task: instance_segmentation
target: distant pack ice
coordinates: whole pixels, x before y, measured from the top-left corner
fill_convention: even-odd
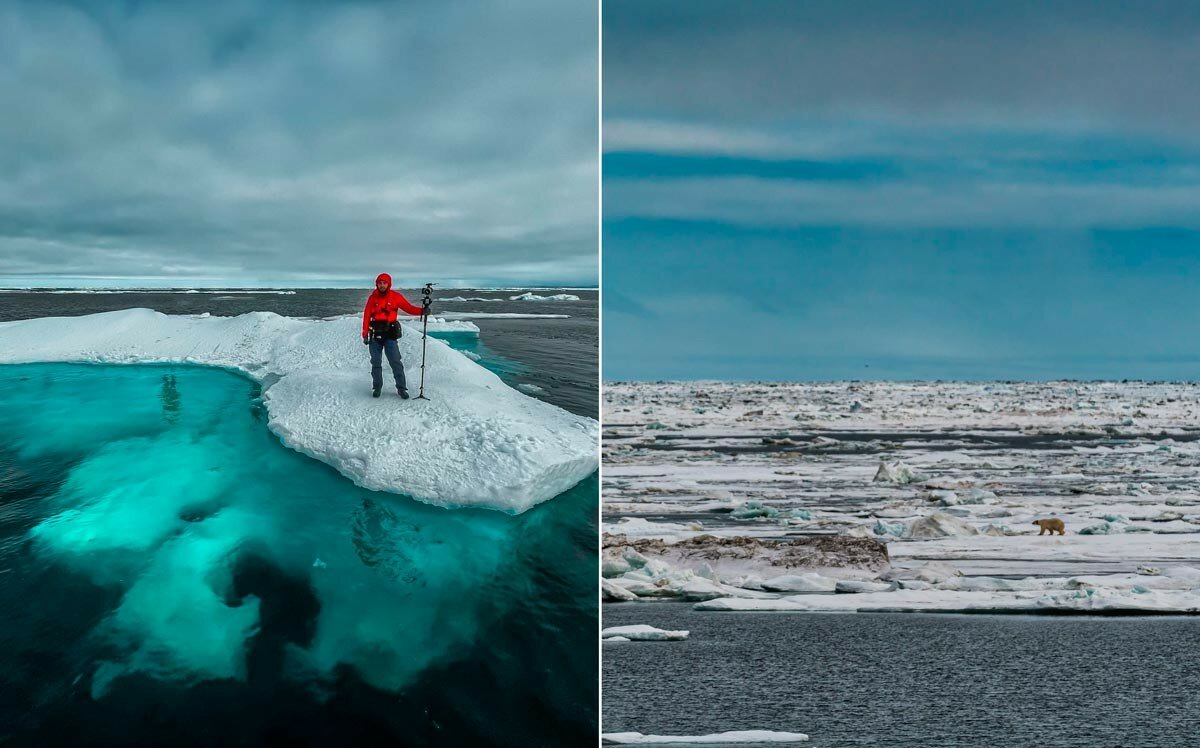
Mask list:
[[[163,314],[149,309],[130,309],[77,317],[43,318],[0,323],[0,363],[71,362],[116,363],[198,363],[238,370],[263,383],[270,428],[288,446],[329,464],[364,488],[408,495],[424,502],[446,506],[481,506],[517,514],[565,491],[597,469],[598,423],[528,396],[506,385],[500,378],[437,338],[427,340],[426,400],[399,400],[385,367],[385,397],[371,398],[368,352],[361,342],[358,317],[317,320],[288,318],[266,311],[231,317]],[[420,378],[421,336],[416,320],[407,323],[399,345],[414,397]]]

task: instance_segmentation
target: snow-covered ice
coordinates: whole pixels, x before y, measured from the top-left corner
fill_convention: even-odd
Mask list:
[[[555,314],[513,313],[458,312],[447,312],[437,315],[445,320],[495,319],[568,319],[571,315]]]
[[[511,301],[579,301],[581,297],[571,294],[538,295],[531,292],[527,292],[509,297]]]
[[[517,513],[564,492],[597,469],[598,423],[525,395],[503,383],[499,377],[433,337],[427,343],[426,400],[390,398],[372,399],[369,389],[369,365],[356,317],[315,320],[289,318],[262,311],[227,318],[204,315],[167,315],[147,309],[130,309],[78,317],[34,319],[0,323],[0,363],[67,362],[123,363],[174,362],[205,364],[238,370],[263,383],[269,428],[289,447],[327,463],[362,487],[408,495],[425,502],[447,506],[481,506]],[[412,391],[418,382],[422,338],[417,321],[407,322],[399,343]]]
[[[789,609],[990,609],[1036,608],[1104,613],[1113,611],[1192,612],[1200,584],[1176,575],[1169,589],[1127,580],[1139,571],[1200,565],[1200,384],[1129,382],[932,383],[858,382],[796,383],[608,383],[604,403],[604,532],[638,544],[654,538],[672,548],[707,534],[761,556],[770,543],[831,536],[877,543],[886,548],[884,565],[859,568],[827,558],[782,570],[763,559],[722,557],[708,562],[710,582],[770,596],[732,595],[699,602],[702,609]],[[697,573],[700,560],[662,547],[650,555],[641,544],[637,549],[672,568],[655,576],[653,591],[623,576],[610,580],[641,596],[663,597],[686,572]],[[821,585],[772,581],[813,573],[854,594],[828,595]],[[1034,519],[1063,519],[1067,535],[1039,536]],[[1087,577],[1086,595],[1064,582]]]
[[[648,625],[641,624],[635,625],[609,627],[602,630],[601,637],[606,640],[615,637],[620,637],[632,641],[680,641],[688,638],[689,632],[685,630],[664,630]]]

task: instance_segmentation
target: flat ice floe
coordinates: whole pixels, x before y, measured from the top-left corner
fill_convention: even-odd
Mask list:
[[[700,736],[645,735],[637,732],[605,733],[602,737],[603,744],[622,745],[676,744],[680,745],[699,744],[727,745],[742,744],[778,744],[804,742],[809,740],[808,735],[801,733],[760,730],[745,730],[741,731],[730,731]]]
[[[852,595],[798,595],[770,600],[735,598],[726,598],[697,603],[696,609],[716,611],[866,612],[989,613],[1013,613],[1160,614],[1200,614],[1200,594],[1190,590],[1156,590],[1146,589],[1126,590],[1096,588],[1050,592],[1017,592],[918,590],[898,590],[894,592],[868,592]]]
[[[610,627],[603,629],[600,637],[605,640],[616,638],[629,641],[679,641],[687,639],[690,632],[683,630],[664,630],[648,625],[633,625]]]
[[[73,362],[114,363],[197,363],[239,370],[263,384],[269,427],[289,447],[327,463],[362,487],[408,495],[424,502],[446,506],[481,506],[517,513],[564,492],[597,469],[598,423],[517,392],[488,370],[433,337],[427,343],[426,400],[399,400],[385,362],[385,397],[371,398],[368,356],[356,317],[315,320],[289,318],[262,311],[231,317],[200,315],[167,315],[147,309],[130,309],[78,317],[34,319],[0,323],[0,363]],[[413,396],[419,384],[422,340],[419,327],[409,322],[399,344]]]

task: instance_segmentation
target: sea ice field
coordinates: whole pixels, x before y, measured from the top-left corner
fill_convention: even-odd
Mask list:
[[[428,401],[370,398],[365,357],[352,317],[302,319],[259,311],[235,316],[174,315],[138,309],[0,323],[0,533],[0,640],[5,644],[0,671],[0,736],[11,744],[223,744],[566,745],[594,739],[596,724],[595,421],[522,394],[503,375],[511,360],[489,358],[471,321],[430,323]],[[414,395],[421,330],[409,325],[401,344]]]
[[[771,384],[691,383],[620,383],[607,386],[604,401],[604,591],[607,600],[672,599],[694,602],[699,610],[878,611],[1130,614],[1190,614],[1200,612],[1200,385],[1132,382],[962,383],[805,383]],[[1065,534],[1040,534],[1039,519],[1062,519]]]

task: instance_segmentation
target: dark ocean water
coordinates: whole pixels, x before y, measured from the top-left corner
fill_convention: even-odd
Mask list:
[[[687,604],[622,603],[603,606],[604,626],[639,624],[692,631],[684,642],[605,644],[603,648],[603,732],[637,731],[648,734],[700,735],[737,729],[766,729],[808,733],[813,747],[848,746],[950,748],[1003,746],[1168,748],[1200,745],[1200,670],[1193,663],[1200,622],[1191,618],[1076,618],[968,615],[736,613],[696,612]]]
[[[596,477],[516,517],[484,510],[447,510],[356,487],[327,466],[285,448],[265,429],[255,383],[225,371],[199,366],[107,366],[33,364],[0,367],[0,745],[231,745],[568,746],[593,744],[598,720]],[[481,302],[439,306],[436,310],[572,314],[569,320],[480,320],[480,342],[453,337],[451,344],[471,348],[511,383],[545,386],[537,395],[586,415],[595,413],[595,302]],[[0,294],[0,318],[82,314],[134,306],[184,313],[265,310],[299,316],[328,316],[356,311],[361,293],[303,290],[294,295],[124,294]],[[240,623],[255,605],[258,616],[250,630]]]
[[[510,297],[526,292],[522,289],[507,290],[435,289],[433,314],[455,313],[566,315],[566,319],[536,318],[529,319],[483,318],[471,320],[481,328],[479,343],[491,367],[512,385],[533,385],[541,390],[527,390],[531,395],[578,414],[598,418],[598,293],[594,290],[539,289],[530,292],[541,297],[564,293],[579,296],[581,301],[511,301]],[[320,317],[362,313],[368,289],[293,289],[294,293],[246,292],[239,290],[207,290],[191,293],[165,291],[113,292],[0,292],[0,321],[52,316],[72,316],[136,307],[150,308],[169,314],[208,314],[230,316],[253,311],[271,311],[285,316]],[[420,304],[419,289],[399,289],[413,303]],[[443,301],[458,297],[471,299],[484,298],[492,301]],[[364,350],[364,373],[369,370]]]

